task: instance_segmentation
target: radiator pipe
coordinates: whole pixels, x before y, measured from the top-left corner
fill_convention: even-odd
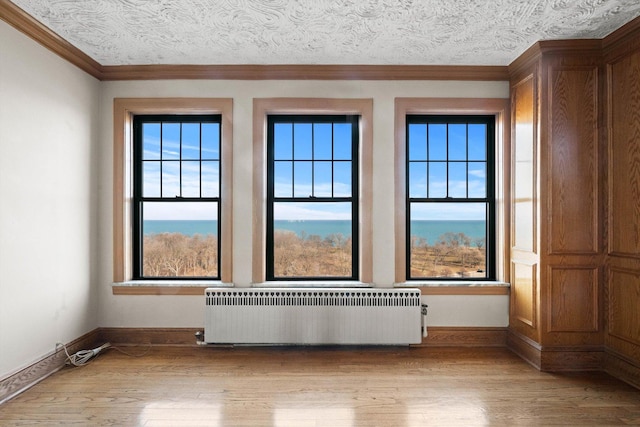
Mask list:
[[[421,322],[422,334],[423,338],[428,336],[427,326],[427,322],[426,317],[427,319],[428,305],[426,304],[421,304]]]
[[[197,331],[195,334],[196,340],[196,344],[202,346],[206,346],[207,344],[204,339],[204,331]]]

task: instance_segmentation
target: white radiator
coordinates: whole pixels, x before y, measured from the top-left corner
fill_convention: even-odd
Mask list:
[[[332,288],[207,288],[205,292],[206,300],[204,343],[231,344],[354,344],[387,345],[416,344],[421,342],[421,309],[420,290],[416,289]]]

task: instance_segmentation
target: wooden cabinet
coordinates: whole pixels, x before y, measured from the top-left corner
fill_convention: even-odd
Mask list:
[[[640,388],[640,19],[636,19],[603,40],[542,41],[536,44],[510,65],[512,130],[511,189],[511,303],[508,342],[511,349],[542,370],[558,371],[579,370],[604,370]]]
[[[599,369],[602,363],[604,338],[602,303],[603,299],[604,223],[603,197],[604,185],[604,158],[600,135],[602,117],[599,103],[603,90],[600,41],[538,42],[511,66],[512,154],[511,173],[512,179],[511,282],[512,286],[509,343],[512,348],[542,370]]]

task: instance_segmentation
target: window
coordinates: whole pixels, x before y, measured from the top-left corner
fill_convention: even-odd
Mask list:
[[[266,274],[267,280],[310,279],[359,279],[358,255],[359,169],[359,117],[355,115],[269,115],[267,122],[267,228]]]
[[[494,178],[495,116],[448,115],[406,115],[406,252],[406,279],[495,279],[494,249],[495,245],[495,185]]]
[[[267,134],[269,117],[281,115],[312,116],[335,115],[358,116],[358,159],[352,159],[358,170],[358,188],[353,188],[353,195],[358,197],[358,235],[357,239],[358,259],[352,260],[358,271],[357,281],[364,283],[371,283],[373,274],[372,227],[372,216],[373,116],[373,100],[369,98],[365,99],[351,98],[254,98],[253,103],[253,153],[252,176],[253,180],[252,215],[252,233],[251,282],[256,283],[264,283],[267,279],[267,247],[266,240],[268,224],[267,217],[267,172],[269,163],[267,159]],[[353,286],[352,282],[332,280],[330,286]]]
[[[133,121],[134,140],[133,203],[133,278],[201,278],[218,279],[220,275],[220,200],[220,165],[221,115],[137,115]]]
[[[199,278],[190,282],[180,277],[180,287],[163,278],[163,284],[153,285],[153,280],[145,279],[145,286],[135,286],[135,283],[126,283],[134,279],[134,265],[137,261],[134,255],[134,243],[136,239],[134,232],[134,173],[137,166],[134,162],[134,140],[133,123],[135,117],[149,115],[214,115],[220,117],[220,154],[219,235],[219,281],[226,283],[233,282],[232,267],[233,255],[232,234],[233,183],[232,178],[233,152],[233,100],[229,98],[114,98],[113,159],[113,290],[113,294],[142,294],[201,295],[204,289],[214,277]],[[172,286],[164,286],[165,282]]]

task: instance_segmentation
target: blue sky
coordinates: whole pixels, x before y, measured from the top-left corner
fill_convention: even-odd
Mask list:
[[[347,197],[351,196],[351,123],[327,123],[275,123],[274,165],[275,197],[332,197]],[[486,126],[482,124],[450,124],[448,128],[448,153],[446,148],[447,124],[410,124],[408,142],[410,197],[447,197],[447,171],[449,175],[449,197],[484,197],[486,190]],[[200,148],[200,125],[196,123],[182,123],[182,162],[164,161],[161,176],[159,159],[180,160],[180,123],[166,123],[162,125],[162,158],[160,142],[160,124],[148,123],[143,126],[144,196],[160,196],[160,180],[164,197],[173,197],[180,194],[180,173],[182,180],[182,197],[196,197],[201,190],[198,174],[202,174],[202,196],[218,197],[219,157],[219,124],[202,124],[202,148]],[[281,220],[350,219],[351,203],[277,203],[274,208],[275,218]],[[411,217],[416,220],[437,219],[455,220],[485,219],[484,204],[419,204],[412,208]],[[178,210],[170,203],[147,204],[145,219],[215,219],[216,209],[204,203],[186,203]],[[462,161],[446,163],[447,159]]]
[[[409,179],[409,196],[418,198],[475,197],[486,197],[486,125],[482,124],[415,124],[409,124],[408,135]],[[485,211],[484,204],[414,204],[410,216],[415,220],[454,220],[485,219]],[[447,173],[449,178],[447,187]]]
[[[352,163],[351,140],[352,128],[350,123],[274,123],[274,196],[279,197],[350,197],[352,193],[351,171]],[[351,219],[351,203],[313,203],[297,202],[295,203],[275,203],[274,208],[274,216],[276,220]],[[295,145],[291,142],[295,139]]]
[[[160,143],[161,127],[160,123],[144,123],[143,128],[143,194],[148,197],[160,197],[160,182],[162,182],[162,197],[173,197],[180,195],[187,197],[198,197],[201,189],[203,196],[219,197],[219,160],[220,156],[219,123],[203,123],[201,128],[200,123],[182,123],[182,162],[174,161],[180,159],[180,135],[181,129],[179,123],[162,123],[162,147]],[[145,203],[145,219],[215,219],[217,215],[215,204],[199,203],[183,203],[178,210],[174,203]],[[167,160],[162,164],[162,177],[159,159]],[[202,180],[202,189],[200,180],[200,171]]]

